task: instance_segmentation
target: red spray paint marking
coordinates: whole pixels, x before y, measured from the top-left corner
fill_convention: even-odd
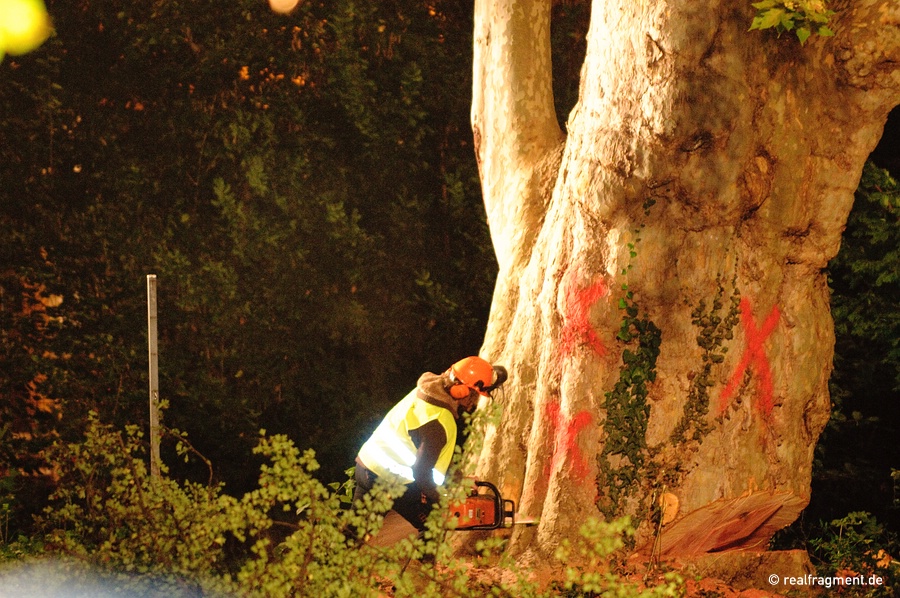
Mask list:
[[[546,408],[546,415],[550,421],[552,429],[555,435],[552,460],[545,468],[545,474],[548,478],[552,472],[556,470],[557,466],[566,455],[570,455],[573,462],[573,469],[578,478],[585,478],[589,472],[589,467],[577,443],[577,436],[581,430],[587,426],[592,420],[591,414],[587,411],[581,411],[568,421],[563,414],[559,403],[547,403]]]
[[[599,356],[605,355],[606,349],[590,321],[590,309],[598,300],[606,296],[609,290],[604,280],[600,280],[583,288],[571,281],[565,282],[565,310],[563,316],[564,322],[560,337],[560,345],[559,349],[561,358],[571,355],[575,348],[576,344],[583,343],[592,351]]]
[[[722,392],[720,398],[719,413],[724,413],[747,369],[752,364],[759,378],[759,396],[756,408],[768,417],[773,407],[773,383],[770,365],[765,353],[763,343],[772,333],[780,317],[780,312],[775,305],[758,330],[753,318],[751,304],[747,298],[742,298],[740,303],[741,321],[746,331],[746,347],[741,360]]]

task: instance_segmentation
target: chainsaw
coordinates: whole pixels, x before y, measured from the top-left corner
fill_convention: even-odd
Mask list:
[[[456,521],[455,529],[459,531],[494,530],[503,527],[511,527],[516,524],[531,525],[537,524],[537,520],[527,518],[516,521],[514,501],[502,497],[497,487],[493,483],[482,481],[474,481],[475,487],[472,492],[463,502],[455,503],[450,506],[448,519]]]

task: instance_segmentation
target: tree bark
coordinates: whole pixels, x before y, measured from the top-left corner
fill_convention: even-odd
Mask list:
[[[511,550],[544,557],[564,538],[574,536],[585,517],[630,515],[638,525],[637,548],[668,556],[765,547],[774,532],[793,521],[808,502],[814,445],[831,412],[827,386],[834,347],[825,267],[837,251],[864,162],[877,143],[890,109],[900,102],[900,7],[892,0],[834,1],[833,38],[813,37],[802,47],[793,36],[747,30],[755,11],[746,0],[595,0],[578,102],[568,118],[566,138],[556,125],[550,81],[549,0],[476,0],[472,123],[485,203],[500,270],[482,355],[511,370],[501,419],[487,427],[475,474],[497,482],[505,497],[516,499],[521,514],[540,518],[540,526],[515,531]]]

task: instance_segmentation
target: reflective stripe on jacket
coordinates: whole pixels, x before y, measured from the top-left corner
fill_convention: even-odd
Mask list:
[[[417,449],[410,436],[409,431],[417,429],[430,421],[437,420],[442,426],[446,434],[446,440],[433,470],[434,484],[442,485],[453,455],[456,440],[457,426],[452,412],[448,409],[417,398],[418,389],[414,389],[392,408],[367,442],[360,449],[358,457],[364,466],[379,476],[391,474],[399,476],[407,483],[414,481],[412,467],[415,463]]]

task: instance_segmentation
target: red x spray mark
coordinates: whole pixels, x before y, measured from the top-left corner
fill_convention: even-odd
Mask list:
[[[740,303],[741,321],[746,333],[746,348],[737,367],[721,393],[719,409],[720,414],[724,413],[730,400],[734,395],[747,369],[752,364],[759,378],[759,396],[757,404],[757,409],[767,416],[771,413],[773,405],[773,383],[770,365],[765,353],[763,344],[773,331],[780,317],[780,312],[775,305],[766,318],[761,327],[757,329],[752,313],[752,307],[748,298],[742,298]]]
[[[565,297],[563,318],[564,322],[560,337],[560,357],[564,358],[572,354],[577,344],[584,344],[598,356],[602,356],[606,353],[606,349],[590,321],[590,309],[599,300],[607,295],[609,290],[604,280],[599,280],[587,286],[581,286],[569,279],[565,283]]]
[[[546,415],[550,422],[554,435],[553,455],[551,461],[545,468],[545,473],[547,477],[554,471],[565,456],[570,454],[573,464],[573,470],[579,478],[585,478],[589,472],[588,464],[577,444],[577,436],[581,430],[587,426],[592,420],[591,414],[587,411],[581,411],[569,420],[563,414],[559,403],[547,403],[546,408]]]

